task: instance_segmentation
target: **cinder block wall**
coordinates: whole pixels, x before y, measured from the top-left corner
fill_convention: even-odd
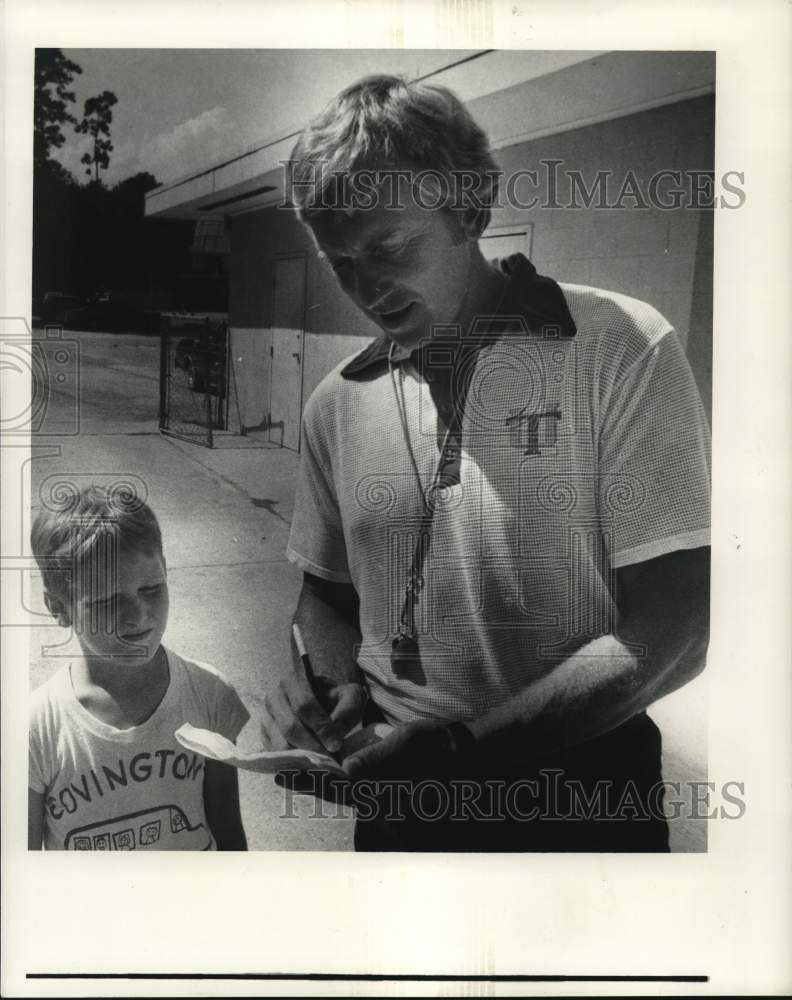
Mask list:
[[[711,396],[712,311],[712,214],[711,210],[636,208],[632,199],[623,198],[624,209],[583,208],[531,209],[504,207],[493,212],[492,226],[533,223],[533,260],[540,271],[561,280],[609,289],[648,301],[667,317],[685,342],[705,404],[709,407]],[[562,160],[557,173],[562,182],[565,170],[581,171],[590,189],[598,171],[609,171],[608,200],[613,204],[629,171],[634,173],[644,194],[650,178],[661,170],[701,171],[714,169],[714,97],[707,96],[513,146],[498,152],[499,163],[507,175],[521,169],[538,169],[540,188],[516,185],[518,196],[524,204],[532,193],[543,199],[542,178],[548,171],[541,167],[542,161]],[[563,205],[570,202],[570,185],[559,182],[556,201]],[[662,195],[667,195],[668,181],[659,188]]]

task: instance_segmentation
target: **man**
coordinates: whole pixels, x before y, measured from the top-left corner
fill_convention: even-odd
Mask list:
[[[703,669],[707,640],[709,568],[709,432],[689,366],[675,332],[654,308],[631,298],[542,278],[521,254],[492,266],[477,245],[497,196],[498,174],[484,134],[455,96],[443,88],[377,75],[347,88],[302,135],[292,155],[290,176],[296,209],[344,292],[383,331],[378,341],[325,377],[305,407],[300,476],[288,554],[305,572],[296,615],[318,679],[313,685],[298,664],[269,697],[269,713],[285,743],[340,755],[358,800],[357,850],[668,850],[668,830],[662,811],[659,732],[643,710]],[[355,724],[385,720],[392,732],[352,752],[341,742]]]

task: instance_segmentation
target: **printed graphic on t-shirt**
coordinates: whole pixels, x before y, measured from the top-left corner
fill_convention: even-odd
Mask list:
[[[555,447],[557,440],[557,426],[562,418],[561,410],[557,408],[529,413],[529,406],[511,412],[504,422],[509,431],[509,442],[512,448],[519,449],[524,455],[537,456],[541,454],[541,449]]]
[[[211,846],[211,837],[203,821],[193,826],[182,809],[175,805],[165,805],[133,813],[71,830],[66,836],[64,846],[66,850],[134,850],[143,848],[156,849],[162,835],[169,833],[173,835],[182,834],[186,835],[204,831],[204,839],[207,848]],[[186,837],[191,842],[185,846],[190,847],[194,838]]]
[[[211,847],[212,841],[202,813],[202,782],[205,758],[197,754],[178,752],[171,747],[152,751],[142,751],[127,759],[120,756],[115,764],[98,764],[54,787],[45,798],[45,809],[51,819],[63,830],[68,822],[70,828],[64,836],[63,847],[68,850],[118,850],[161,849],[167,843],[169,849],[177,838],[180,848],[191,850]],[[158,804],[143,809],[133,809],[151,800]],[[185,810],[192,801],[196,804],[191,817]],[[186,803],[179,791],[190,789]]]

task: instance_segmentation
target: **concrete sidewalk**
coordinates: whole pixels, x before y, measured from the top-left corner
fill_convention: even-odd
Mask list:
[[[161,522],[172,603],[165,643],[185,656],[207,661],[225,672],[253,708],[290,662],[289,626],[302,574],[286,560],[285,550],[290,524],[298,459],[296,453],[243,438],[227,438],[212,450],[159,434],[153,425],[82,427],[80,435],[45,442],[59,447],[60,455],[36,458],[32,463],[32,504],[56,493],[59,482],[129,483],[144,493]],[[325,818],[316,817],[317,805],[310,796],[293,796],[277,787],[271,777],[240,771],[242,813],[251,850],[351,850],[352,812],[324,806]],[[77,647],[64,630],[49,624],[41,597],[40,581],[33,579],[29,605],[37,616],[31,644],[31,684],[40,685]],[[242,736],[244,746],[258,741],[253,725]]]

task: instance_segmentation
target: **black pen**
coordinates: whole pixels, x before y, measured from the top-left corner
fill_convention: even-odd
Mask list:
[[[312,692],[318,703],[326,710],[326,700],[318,684],[299,626],[295,622],[292,626],[292,631],[296,647],[308,682]],[[331,753],[328,749],[328,752],[334,759],[339,760],[337,753]]]

